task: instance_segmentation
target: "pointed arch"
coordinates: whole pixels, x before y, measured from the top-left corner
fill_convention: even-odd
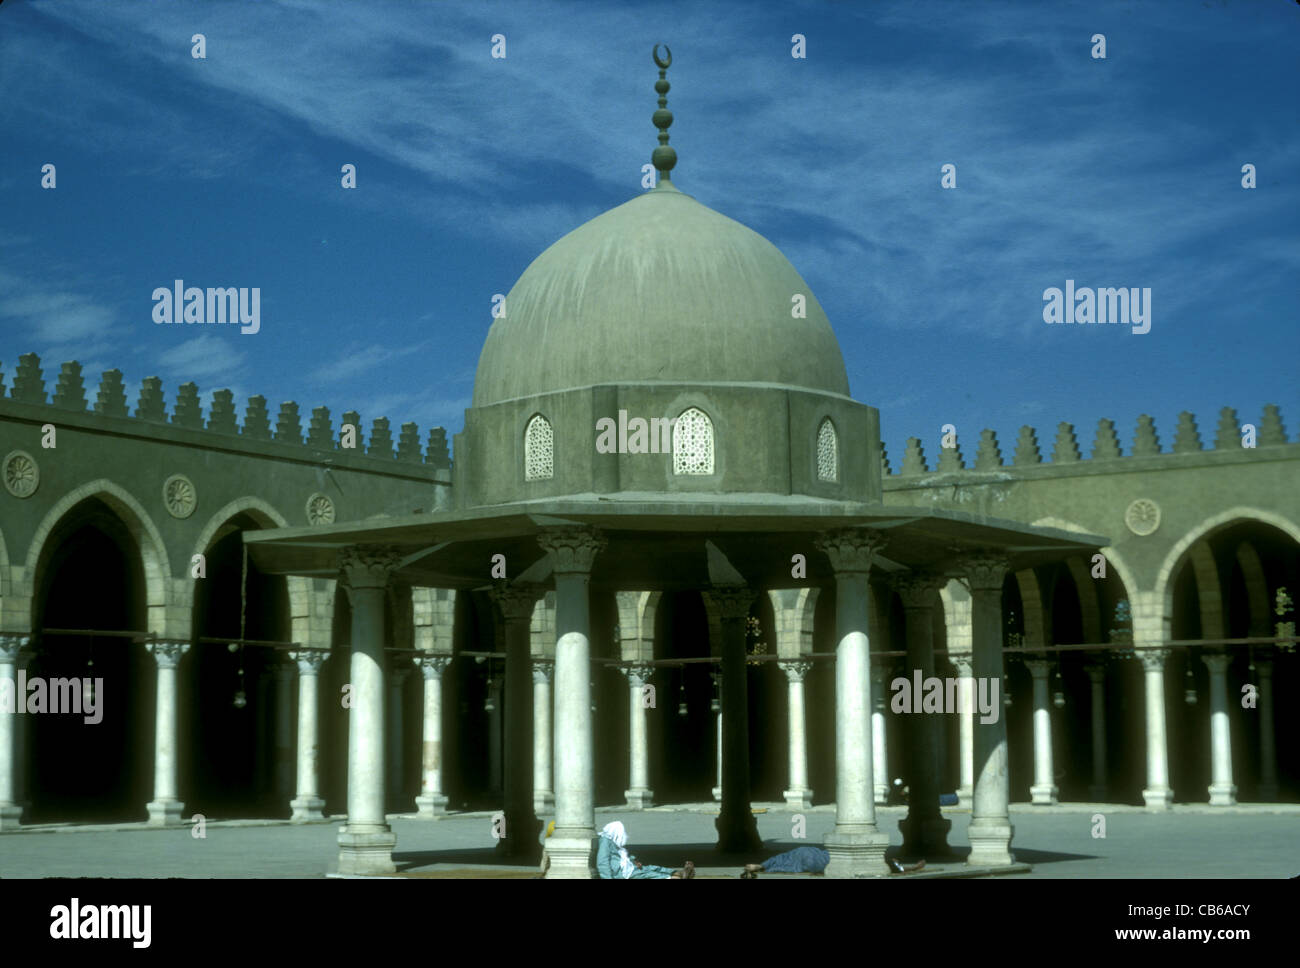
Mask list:
[[[715,447],[713,423],[707,414],[697,407],[689,407],[678,416],[673,425],[673,474],[678,475],[713,475],[715,468]]]
[[[99,499],[120,519],[135,543],[143,564],[147,631],[161,637],[188,638],[189,629],[173,628],[185,613],[168,607],[173,604],[172,588],[173,576],[165,544],[158,528],[140,502],[123,487],[108,479],[98,479],[84,484],[65,495],[51,507],[37,528],[29,545],[24,572],[26,580],[26,609],[30,617],[34,597],[40,578],[37,572],[51,533],[71,510],[88,499]]]
[[[1267,636],[1270,632],[1271,618],[1268,585],[1261,559],[1253,544],[1244,540],[1237,548],[1235,556],[1240,568],[1246,589],[1249,608],[1249,633],[1250,637]]]
[[[839,465],[838,436],[833,422],[828,415],[822,421],[818,429],[816,443],[817,477],[819,481],[835,483],[839,480]]]
[[[526,481],[549,480],[554,477],[554,433],[550,421],[540,413],[534,413],[527,422],[524,434],[524,477]]]

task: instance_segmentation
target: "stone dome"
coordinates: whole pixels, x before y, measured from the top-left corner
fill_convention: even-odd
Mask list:
[[[848,377],[838,343],[824,312],[800,275],[776,247],[753,230],[704,206],[664,181],[659,186],[593,219],[558,240],[534,260],[507,295],[504,316],[493,321],[478,364],[473,397],[474,407],[550,392],[610,383],[764,383],[849,395]],[[806,296],[806,318],[792,318],[793,295]]]

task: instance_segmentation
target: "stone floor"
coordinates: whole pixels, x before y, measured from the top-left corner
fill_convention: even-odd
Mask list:
[[[1032,864],[1032,872],[1009,875],[1015,878],[1284,878],[1300,874],[1300,805],[1247,805],[1236,807],[1181,806],[1161,815],[1122,805],[1067,804],[1054,807],[1012,806],[1015,860]],[[0,835],[0,878],[93,877],[290,878],[323,876],[336,857],[338,821],[306,825],[256,821],[208,822],[204,839],[193,838],[189,829],[151,829],[142,825],[30,827]],[[393,857],[405,877],[523,877],[533,872],[495,863],[490,813],[461,814],[434,822],[391,817],[399,841]],[[636,810],[598,808],[597,826],[618,818],[626,825],[634,854],[645,861],[678,868],[687,858],[696,862],[699,877],[736,877],[745,858],[720,858],[713,852],[715,804]],[[833,807],[821,806],[806,811],[806,840],[792,837],[792,813],[783,805],[756,805],[758,828],[768,847],[755,861],[800,844],[819,844],[834,824]],[[943,812],[953,823],[949,839],[961,860],[969,811],[954,807]],[[891,837],[893,855],[902,843],[897,827],[904,808],[878,808],[878,823]],[[961,867],[930,859],[925,873],[961,873]],[[1105,838],[1093,838],[1094,814],[1105,816]],[[801,875],[760,875],[769,880]]]

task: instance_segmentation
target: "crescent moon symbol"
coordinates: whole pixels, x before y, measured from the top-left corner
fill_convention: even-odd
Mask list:
[[[666,69],[671,66],[672,60],[671,50],[665,45],[656,44],[653,50],[653,59],[657,66],[662,69]],[[666,53],[666,60],[660,58],[658,51],[660,46],[663,46]]]

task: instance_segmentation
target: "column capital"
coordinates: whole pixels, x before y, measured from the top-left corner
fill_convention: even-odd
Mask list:
[[[17,634],[5,633],[0,635],[0,661],[7,663],[13,663],[17,661],[19,653],[30,643],[30,636],[25,634]]]
[[[1024,665],[1028,668],[1033,679],[1045,679],[1051,670],[1052,662],[1046,659],[1039,659],[1024,659]]]
[[[994,552],[976,552],[961,557],[958,561],[958,566],[964,573],[968,580],[972,592],[981,591],[1000,591],[1007,571],[1009,562],[1006,555]]]
[[[1139,648],[1134,650],[1138,659],[1142,662],[1144,669],[1149,672],[1163,670],[1165,661],[1170,654],[1171,650],[1167,648]]]
[[[534,685],[549,684],[552,680],[554,673],[554,660],[548,659],[534,659],[532,662],[532,672]]]
[[[789,682],[802,682],[813,667],[813,661],[804,659],[788,661],[778,661],[778,666],[786,675]]]
[[[814,546],[828,557],[836,575],[847,573],[869,573],[875,555],[885,547],[888,539],[881,532],[864,528],[845,528],[824,532],[815,539]]]
[[[651,664],[643,662],[635,662],[621,665],[618,670],[628,678],[629,684],[635,688],[640,688],[646,685],[653,676],[654,668]]]
[[[1094,659],[1085,661],[1084,666],[1084,670],[1090,680],[1094,684],[1099,684],[1105,679],[1106,668],[1104,662]]]
[[[355,545],[342,549],[339,554],[340,582],[350,589],[370,589],[387,587],[392,573],[400,565],[401,557],[394,547],[378,545]]]
[[[146,643],[146,649],[153,655],[159,669],[172,669],[176,668],[182,655],[189,651],[190,643],[175,641],[155,641]]]
[[[420,667],[424,680],[440,679],[454,657],[448,654],[422,654],[413,657],[413,662]]]
[[[582,526],[564,526],[544,529],[537,537],[539,545],[551,555],[555,574],[589,574],[595,558],[607,545],[607,540],[596,529]]]
[[[973,669],[973,654],[969,652],[963,652],[961,653],[949,653],[949,660],[957,670],[960,677],[971,677]]]
[[[329,652],[324,649],[304,649],[288,652],[288,658],[297,664],[299,676],[317,675],[324,661],[328,658]]]
[[[1201,658],[1210,671],[1219,674],[1226,672],[1227,668],[1231,661],[1231,656],[1221,652],[1208,652],[1202,654]]]
[[[733,619],[747,619],[756,596],[755,591],[746,585],[712,585],[705,593],[714,604],[722,620]]]
[[[545,590],[542,586],[530,583],[516,584],[499,583],[489,590],[489,596],[495,603],[505,621],[531,621],[536,602],[544,595]]]
[[[932,606],[935,593],[946,585],[946,579],[933,573],[924,571],[913,571],[893,574],[888,582],[899,595],[905,608],[912,609],[928,608]]]

